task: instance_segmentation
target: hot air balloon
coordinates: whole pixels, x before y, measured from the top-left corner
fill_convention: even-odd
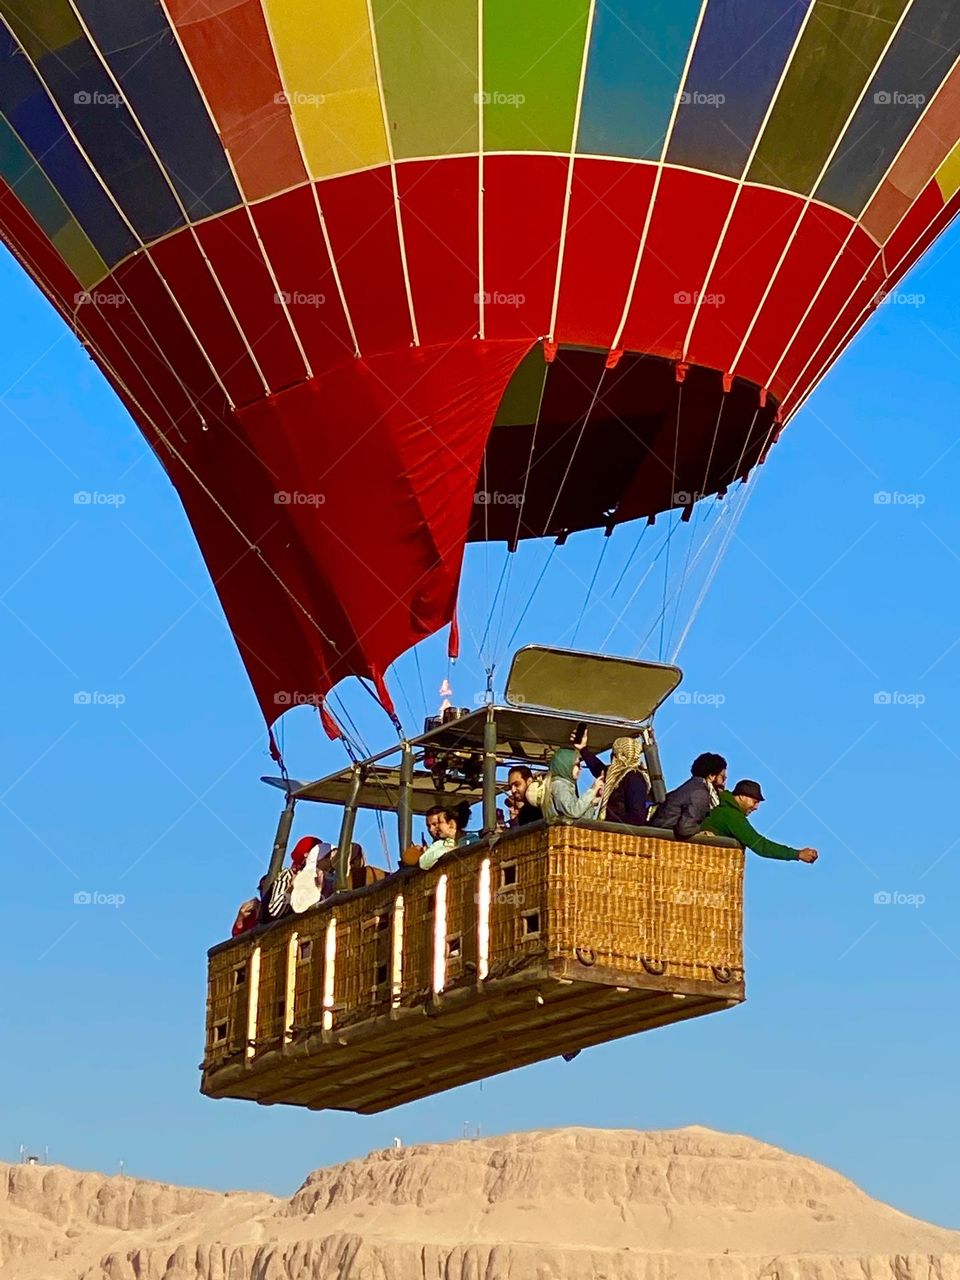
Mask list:
[[[387,667],[419,641],[454,621],[465,544],[554,538],[690,510],[750,474],[871,313],[949,223],[960,206],[960,9],[948,0],[644,0],[231,0],[0,0],[0,234],[112,383],[174,484],[199,543],[269,725],[291,704],[291,690],[320,704],[344,676],[360,676],[390,710]],[[247,964],[225,969],[219,981],[250,991]]]

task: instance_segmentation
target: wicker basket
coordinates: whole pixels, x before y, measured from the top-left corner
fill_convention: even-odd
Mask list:
[[[343,896],[213,949],[210,956],[204,1091],[212,1095],[372,1111],[575,1048],[726,1007],[743,999],[742,936],[742,850],[713,841],[678,842],[598,824],[561,824],[528,828],[448,855],[428,873],[412,872]]]

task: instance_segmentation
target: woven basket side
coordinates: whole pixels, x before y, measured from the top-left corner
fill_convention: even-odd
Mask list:
[[[549,863],[549,831],[541,828],[528,834],[519,834],[496,844],[491,852],[490,960],[490,977],[496,977],[520,968],[545,953],[551,921],[548,897]]]
[[[551,830],[550,955],[590,965],[596,963],[637,974],[662,971],[682,977],[713,980],[715,968],[742,969],[742,854],[735,850],[703,844],[669,841],[559,825]]]
[[[289,930],[285,928],[276,928],[262,937],[260,945],[260,972],[257,1011],[256,1043],[259,1049],[282,1039],[285,1011],[287,942],[289,937]]]

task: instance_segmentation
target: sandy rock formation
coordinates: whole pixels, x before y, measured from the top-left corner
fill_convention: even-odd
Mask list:
[[[691,1128],[653,1133],[570,1129],[388,1150],[311,1174],[289,1201],[260,1194],[218,1194],[51,1168],[0,1165],[0,1270],[5,1280],[960,1280],[960,1234],[920,1222],[870,1199],[849,1180],[808,1160],[750,1139]]]

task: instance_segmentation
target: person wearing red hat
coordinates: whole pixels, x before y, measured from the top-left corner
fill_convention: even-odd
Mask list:
[[[315,865],[323,842],[317,836],[304,836],[297,842],[291,854],[291,866],[280,871],[272,883],[266,886],[266,895],[262,898],[261,919],[266,920],[276,920],[286,915],[293,909],[292,900],[295,887],[300,891],[306,879],[312,886],[315,881]],[[319,900],[319,895],[313,894],[313,901],[297,907],[300,911]],[[303,897],[298,891],[298,899]]]

